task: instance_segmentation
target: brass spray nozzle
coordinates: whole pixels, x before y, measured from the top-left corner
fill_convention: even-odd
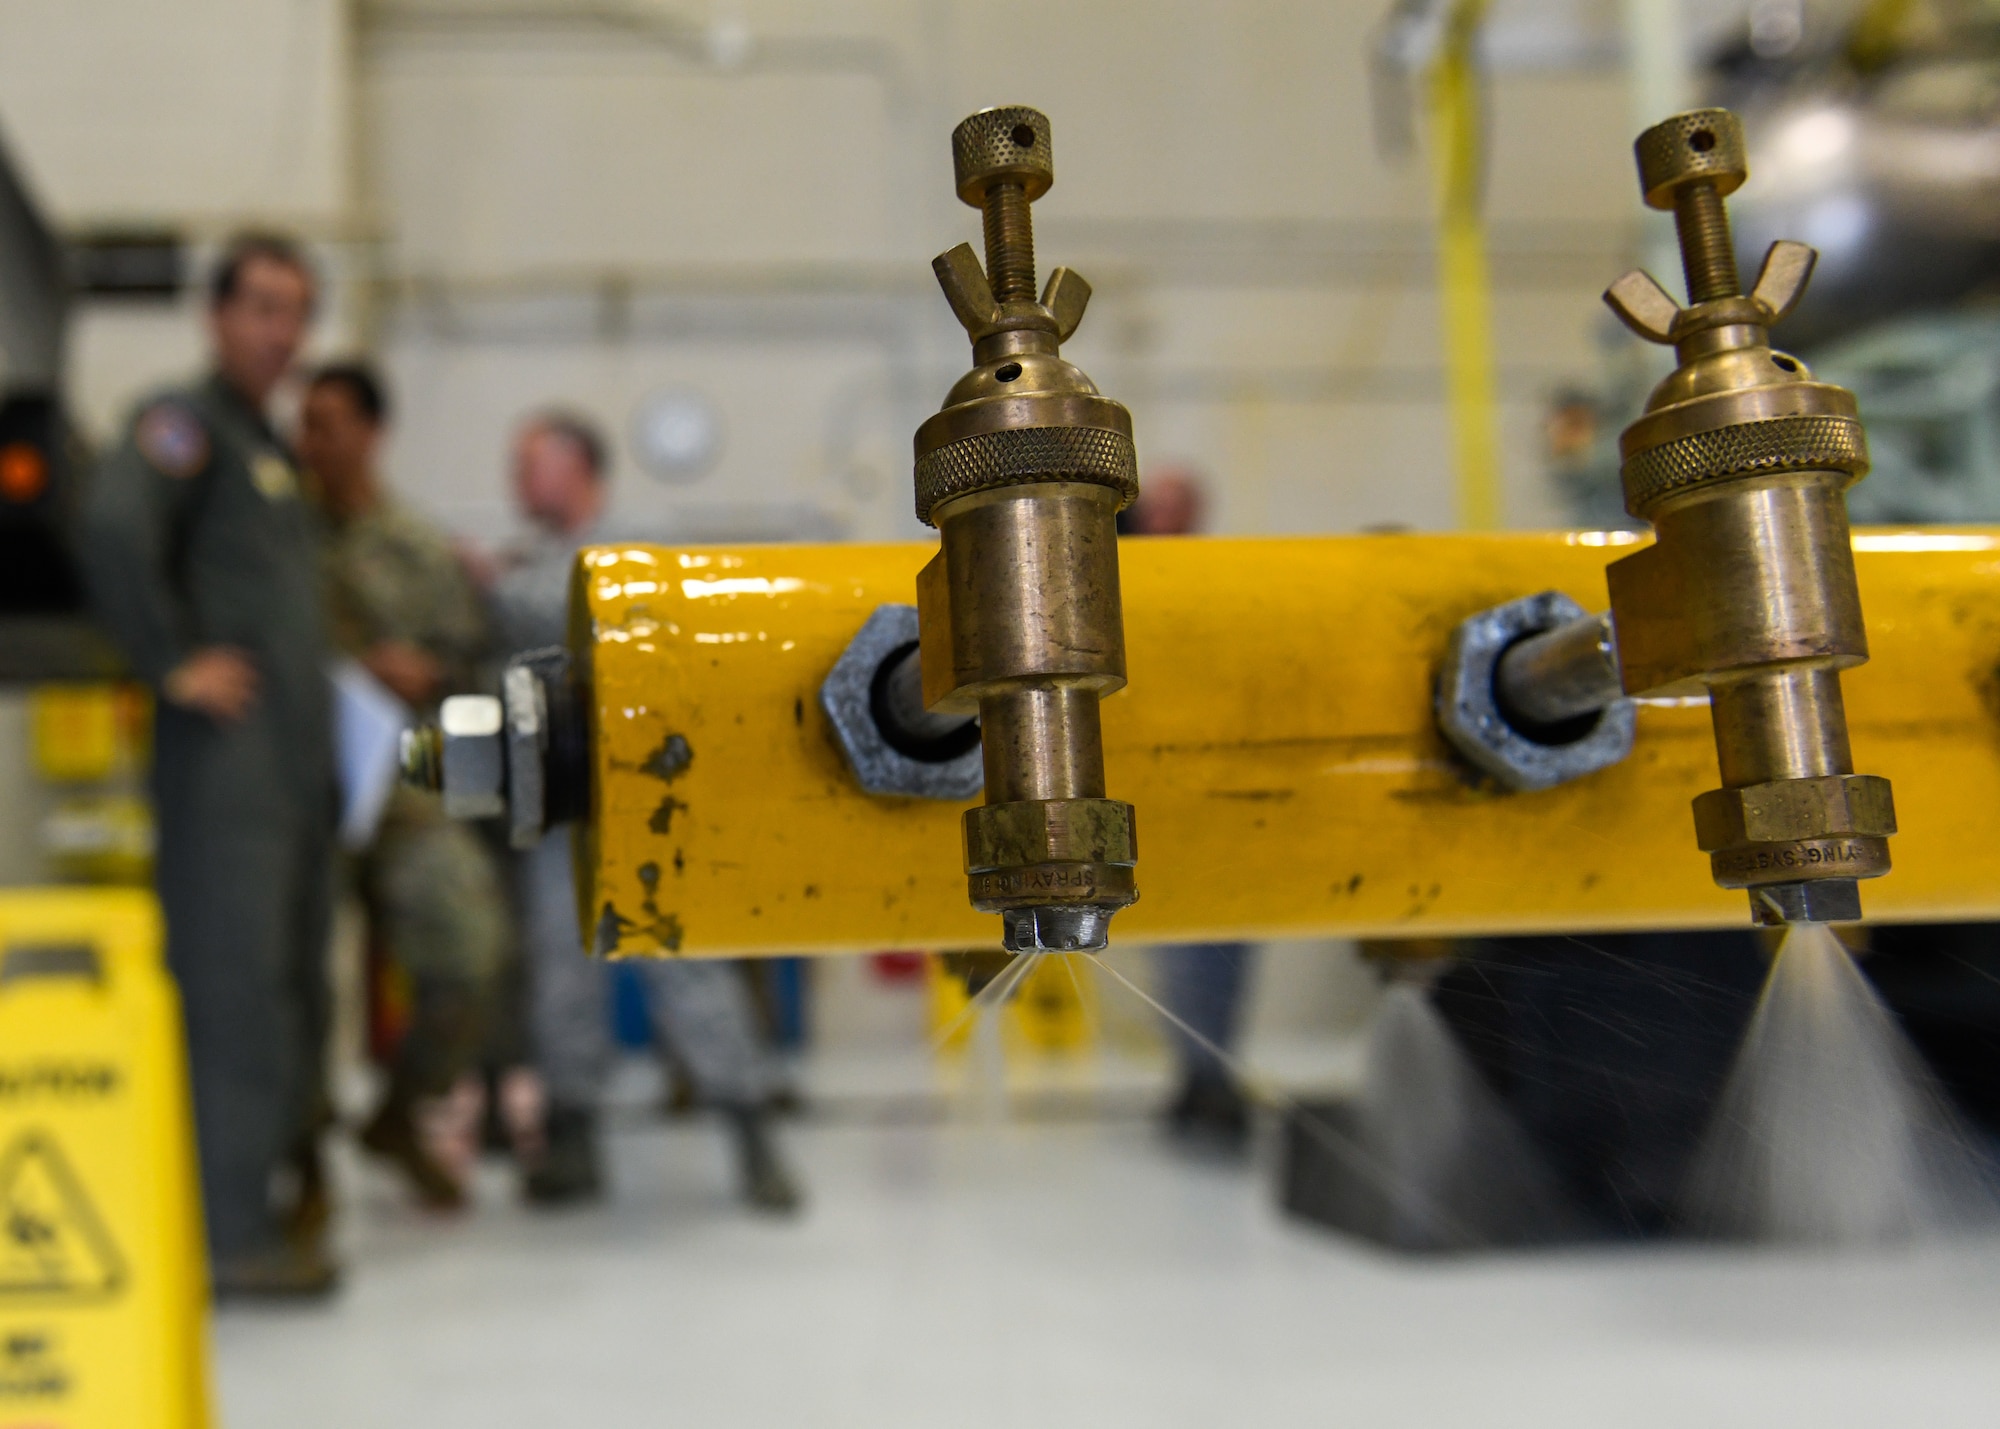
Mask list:
[[[964,815],[965,858],[973,906],[1002,914],[1005,946],[1016,951],[1102,949],[1112,913],[1136,899],[1133,809],[1106,796],[1098,701],[1126,683],[1114,516],[1138,494],[1131,416],[1058,353],[1083,316],[1090,287],[1069,269],[1056,268],[1037,300],[1030,204],[1054,182],[1048,119],[1029,107],[1004,107],[973,114],[952,134],[957,193],[984,213],[986,264],[964,243],[934,260],[938,280],[972,342],[975,365],[915,435],[916,512],[940,532],[940,550],[918,579],[924,703],[937,712],[979,713],[987,802]]]
[[[1678,114],[1641,134],[1635,146],[1645,202],[1674,212],[1690,301],[1684,309],[1646,272],[1629,272],[1604,295],[1609,306],[1640,336],[1675,347],[1680,366],[1652,392],[1643,415],[1621,435],[1626,508],[1654,527],[1654,545],[1612,564],[1608,572],[1623,686],[1633,697],[1708,693],[1723,785],[1694,801],[1697,838],[1720,886],[1748,889],[1754,918],[1763,923],[1846,921],[1861,917],[1857,880],[1886,874],[1895,819],[1888,780],[1853,773],[1839,674],[1868,658],[1843,493],[1868,467],[1866,440],[1851,392],[1815,380],[1805,364],[1769,345],[1768,328],[1797,305],[1817,254],[1795,242],[1774,243],[1748,296],[1741,289],[1724,200],[1748,175],[1741,122],[1725,109]]]

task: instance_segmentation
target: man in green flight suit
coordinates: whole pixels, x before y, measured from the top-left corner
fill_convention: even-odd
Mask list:
[[[266,418],[265,405],[293,363],[312,319],[316,280],[300,251],[285,238],[251,234],[229,243],[212,277],[208,314],[213,366],[205,380],[149,398],[99,465],[85,499],[78,547],[97,613],[158,701],[152,781],[158,831],[157,884],[167,925],[168,961],[183,998],[212,1278],[218,1294],[324,1294],[337,1278],[322,1242],[323,1217],[285,1213],[276,1197],[280,1171],[309,1162],[324,1112],[323,1062],[329,1007],[326,959],[336,804],[317,533],[290,456]]]
[[[380,1109],[360,1137],[364,1146],[398,1165],[426,1205],[449,1210],[466,1201],[460,1172],[419,1133],[418,1107],[447,1095],[477,1064],[485,1021],[512,937],[507,899],[492,855],[471,826],[446,818],[438,795],[401,786],[391,794],[373,839],[356,860],[356,883],[385,952],[410,985],[410,1014]],[[379,377],[360,363],[339,363],[318,369],[307,388],[298,436],[298,452],[313,478],[328,531],[325,565],[332,641],[422,719],[433,719],[444,696],[474,692],[491,642],[484,603],[445,536],[385,491],[377,462],[388,406]]]

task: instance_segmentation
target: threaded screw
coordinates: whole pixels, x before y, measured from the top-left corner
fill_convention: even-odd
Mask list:
[[[986,187],[982,202],[988,280],[998,302],[1036,299],[1036,270],[1031,205],[1022,184],[1013,182],[995,182]]]
[[[1635,146],[1641,189],[1647,205],[1674,213],[1690,304],[1743,296],[1724,199],[1748,177],[1742,126],[1735,115],[1722,109],[1704,109],[1674,116],[1640,134]]]
[[[1679,188],[1674,195],[1674,216],[1690,304],[1743,295],[1725,201],[1710,182],[1694,182]]]
[[[1037,301],[1036,272],[1031,205],[1054,181],[1049,121],[1041,112],[1025,106],[1006,106],[981,111],[965,119],[952,134],[956,190],[963,201],[982,210],[987,276],[995,301],[1002,303]]]

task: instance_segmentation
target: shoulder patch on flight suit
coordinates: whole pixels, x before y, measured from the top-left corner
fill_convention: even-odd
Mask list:
[[[266,450],[252,458],[250,466],[252,480],[257,489],[267,500],[278,501],[296,497],[298,493],[297,479],[290,463],[277,453]]]
[[[207,465],[211,450],[209,435],[201,420],[185,406],[174,400],[156,402],[138,417],[133,430],[134,444],[140,455],[162,474],[179,479],[191,478]]]

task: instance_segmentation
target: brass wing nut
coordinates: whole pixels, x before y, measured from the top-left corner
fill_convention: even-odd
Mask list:
[[[959,125],[952,137],[956,192],[983,213],[985,260],[962,243],[932,265],[947,299],[971,340],[974,365],[914,436],[916,514],[940,532],[940,551],[918,579],[923,697],[928,710],[980,715],[986,802],[964,816],[965,855],[971,901],[977,909],[1002,914],[1004,944],[1014,950],[1102,948],[1111,914],[1136,899],[1133,808],[1106,796],[1098,702],[1126,682],[1114,516],[1138,495],[1131,415],[1059,354],[1089,303],[1090,285],[1066,268],[1056,268],[1037,298],[1031,203],[1053,185],[1049,120],[1033,108],[1010,106],[981,111]]]
[[[1816,379],[1801,360],[1769,346],[1768,328],[1797,306],[1817,257],[1810,247],[1785,240],[1771,246],[1749,294],[1741,290],[1725,200],[1748,176],[1741,122],[1727,110],[1707,109],[1676,116],[1642,133],[1635,146],[1644,201],[1674,213],[1690,303],[1683,308],[1646,272],[1627,273],[1604,294],[1609,307],[1639,336],[1675,347],[1679,364],[1620,438],[1626,508],[1654,527],[1655,543],[1608,568],[1622,680],[1629,696],[1709,695],[1723,787],[1695,801],[1697,834],[1718,885],[1748,889],[1759,922],[1840,921],[1861,916],[1857,880],[1887,873],[1894,812],[1887,780],[1854,774],[1838,675],[1867,658],[1844,491],[1868,470],[1867,443],[1852,393]]]

